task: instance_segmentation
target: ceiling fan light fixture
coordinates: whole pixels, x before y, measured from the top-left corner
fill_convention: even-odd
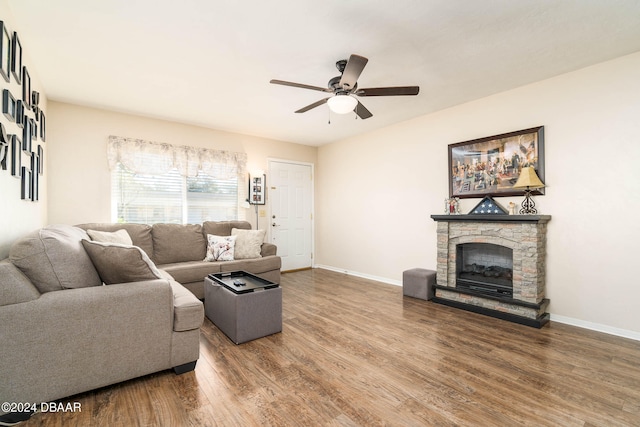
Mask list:
[[[337,114],[346,114],[352,112],[355,108],[358,102],[354,97],[344,94],[337,94],[327,100],[330,110]]]

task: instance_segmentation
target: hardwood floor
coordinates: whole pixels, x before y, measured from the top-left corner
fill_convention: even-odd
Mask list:
[[[640,342],[551,322],[540,330],[403,296],[401,288],[319,269],[282,275],[284,332],[237,346],[206,319],[201,331],[201,355],[195,371],[178,377],[170,370],[62,400],[82,403],[81,413],[38,413],[22,426],[282,426],[370,426],[381,425],[408,426],[506,426],[523,425],[550,426],[640,426]]]

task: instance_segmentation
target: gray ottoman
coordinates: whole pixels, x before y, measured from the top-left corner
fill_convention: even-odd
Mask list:
[[[403,295],[424,300],[429,300],[433,298],[435,293],[434,285],[436,284],[436,272],[432,270],[420,268],[414,268],[403,272]]]
[[[237,294],[216,283],[209,278],[205,278],[204,288],[205,298],[205,315],[224,333],[236,344],[239,344],[282,331],[282,287],[258,290],[249,293]]]

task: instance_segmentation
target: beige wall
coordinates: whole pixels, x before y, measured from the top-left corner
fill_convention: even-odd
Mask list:
[[[368,134],[320,147],[318,154],[316,209],[316,264],[400,284],[403,270],[414,267],[436,268],[436,225],[428,215],[443,213],[443,201],[448,195],[447,144],[544,125],[547,195],[535,197],[540,213],[552,215],[548,233],[547,282],[552,319],[640,338],[640,288],[636,270],[640,224],[640,78],[640,53],[628,56],[418,118]],[[480,199],[465,199],[462,212],[468,212]],[[498,198],[505,207],[511,199],[519,204],[522,198]]]
[[[44,175],[39,177],[39,202],[21,200],[21,180],[11,175],[11,162],[9,157],[7,164],[7,170],[0,170],[0,222],[0,260],[8,256],[11,243],[17,238],[44,225],[47,219],[47,170],[46,165],[47,159],[48,143],[44,143],[39,139],[33,141],[32,146],[35,151],[39,143],[43,146],[45,161]],[[48,125],[47,99],[42,89],[36,70],[32,65],[29,54],[29,46],[21,40],[23,52],[23,63],[29,71],[32,90],[40,92],[40,100],[39,105],[45,113]],[[0,1],[0,16],[9,31],[11,36],[15,30],[20,36],[20,28],[16,25],[10,10],[5,1]],[[0,77],[0,97],[3,89],[9,89],[13,97],[17,100],[22,98],[22,86],[15,81],[12,74],[9,83]],[[13,122],[9,122],[5,117],[1,116],[7,134],[17,134],[22,141],[22,130]],[[28,165],[26,162],[29,158],[23,153],[23,165]],[[34,119],[34,114],[30,112],[30,117]]]
[[[49,105],[49,126],[51,137],[49,156],[49,223],[111,222],[110,176],[106,156],[107,139],[109,135],[137,138],[177,145],[186,145],[248,153],[247,171],[258,169],[267,170],[267,158],[272,157],[316,164],[317,149],[313,147],[231,133],[193,126],[51,101]],[[252,212],[247,212],[247,220],[256,222]]]

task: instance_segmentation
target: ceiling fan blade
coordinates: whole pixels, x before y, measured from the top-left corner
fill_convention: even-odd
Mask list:
[[[372,117],[372,113],[361,103],[358,100],[358,103],[354,109],[354,112],[362,119],[366,119]]]
[[[326,103],[329,98],[325,98],[300,109],[294,112],[297,113],[303,113],[307,111],[317,107]]]
[[[333,92],[331,89],[315,86],[285,81],[273,79],[269,81],[271,84],[275,84],[294,87],[313,90],[327,92]]]
[[[350,90],[354,88],[359,77],[368,61],[368,59],[364,57],[358,55],[352,54],[349,59],[346,65],[341,78],[340,83],[343,89]]]
[[[404,86],[402,87],[393,87],[371,88],[365,88],[359,89],[354,93],[359,96],[392,96],[413,95],[417,95],[419,92],[419,86]]]

